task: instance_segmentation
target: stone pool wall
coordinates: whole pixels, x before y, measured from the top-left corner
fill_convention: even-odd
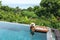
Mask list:
[[[56,29],[52,29],[54,28],[50,29],[54,32],[56,40],[60,40],[60,31]]]

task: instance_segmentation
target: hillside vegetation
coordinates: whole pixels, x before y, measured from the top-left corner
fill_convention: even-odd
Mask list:
[[[22,9],[18,7],[14,8],[12,8],[8,6],[2,6],[1,1],[0,2],[0,20],[4,21],[13,22],[22,23],[29,24],[33,22],[37,24],[38,25],[43,26],[47,26],[53,28],[60,29],[60,0],[42,0],[39,6],[36,6],[32,7],[34,8],[30,7],[26,9]]]

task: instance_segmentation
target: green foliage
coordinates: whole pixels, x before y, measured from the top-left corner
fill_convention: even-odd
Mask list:
[[[60,10],[59,0],[46,0],[45,2],[41,3],[42,7],[46,7],[47,10],[45,10],[51,13],[55,15],[53,16],[58,16],[59,13],[58,12],[59,8]],[[44,0],[42,0],[42,1],[43,1]],[[59,16],[60,16],[60,15],[59,14]]]
[[[50,14],[52,14],[56,17],[59,16],[60,18],[60,10],[59,12],[60,8],[60,1],[58,0],[42,0],[40,4],[40,8],[36,10],[36,14],[39,16],[43,15],[46,16],[50,17]]]
[[[60,20],[58,20],[58,17],[60,19],[60,0],[42,0],[39,6],[36,6],[32,7],[34,8],[30,7],[26,9],[20,9],[19,7],[13,8],[12,8],[8,6],[2,6],[1,1],[0,4],[0,20],[5,21],[13,22],[24,23],[29,24],[33,22],[37,24],[38,25],[43,26],[47,26],[52,28],[56,28],[60,30]]]
[[[33,11],[37,11],[35,10],[39,9],[39,6],[34,6]]]
[[[0,0],[0,2],[0,9],[1,7],[2,5]]]
[[[33,11],[32,7],[30,7],[26,9],[29,11]]]
[[[30,18],[36,18],[37,16],[33,11],[29,12],[31,11],[23,11],[22,14],[24,16],[26,16]]]

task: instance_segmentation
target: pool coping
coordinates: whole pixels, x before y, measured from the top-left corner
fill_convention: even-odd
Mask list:
[[[49,32],[48,30],[47,35],[47,40],[53,40],[52,35],[51,28],[48,27]]]
[[[15,22],[10,22],[4,21],[0,21],[0,22],[4,23],[15,24],[20,25],[31,26],[28,24],[23,24]]]

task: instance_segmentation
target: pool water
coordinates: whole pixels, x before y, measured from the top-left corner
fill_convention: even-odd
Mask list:
[[[52,40],[56,40],[55,35],[54,31],[53,33],[52,31]]]
[[[29,25],[21,24],[10,23],[4,22],[0,22],[0,40],[47,40],[47,36],[46,38],[47,34],[46,33],[42,33],[34,32],[34,35],[31,34]]]

